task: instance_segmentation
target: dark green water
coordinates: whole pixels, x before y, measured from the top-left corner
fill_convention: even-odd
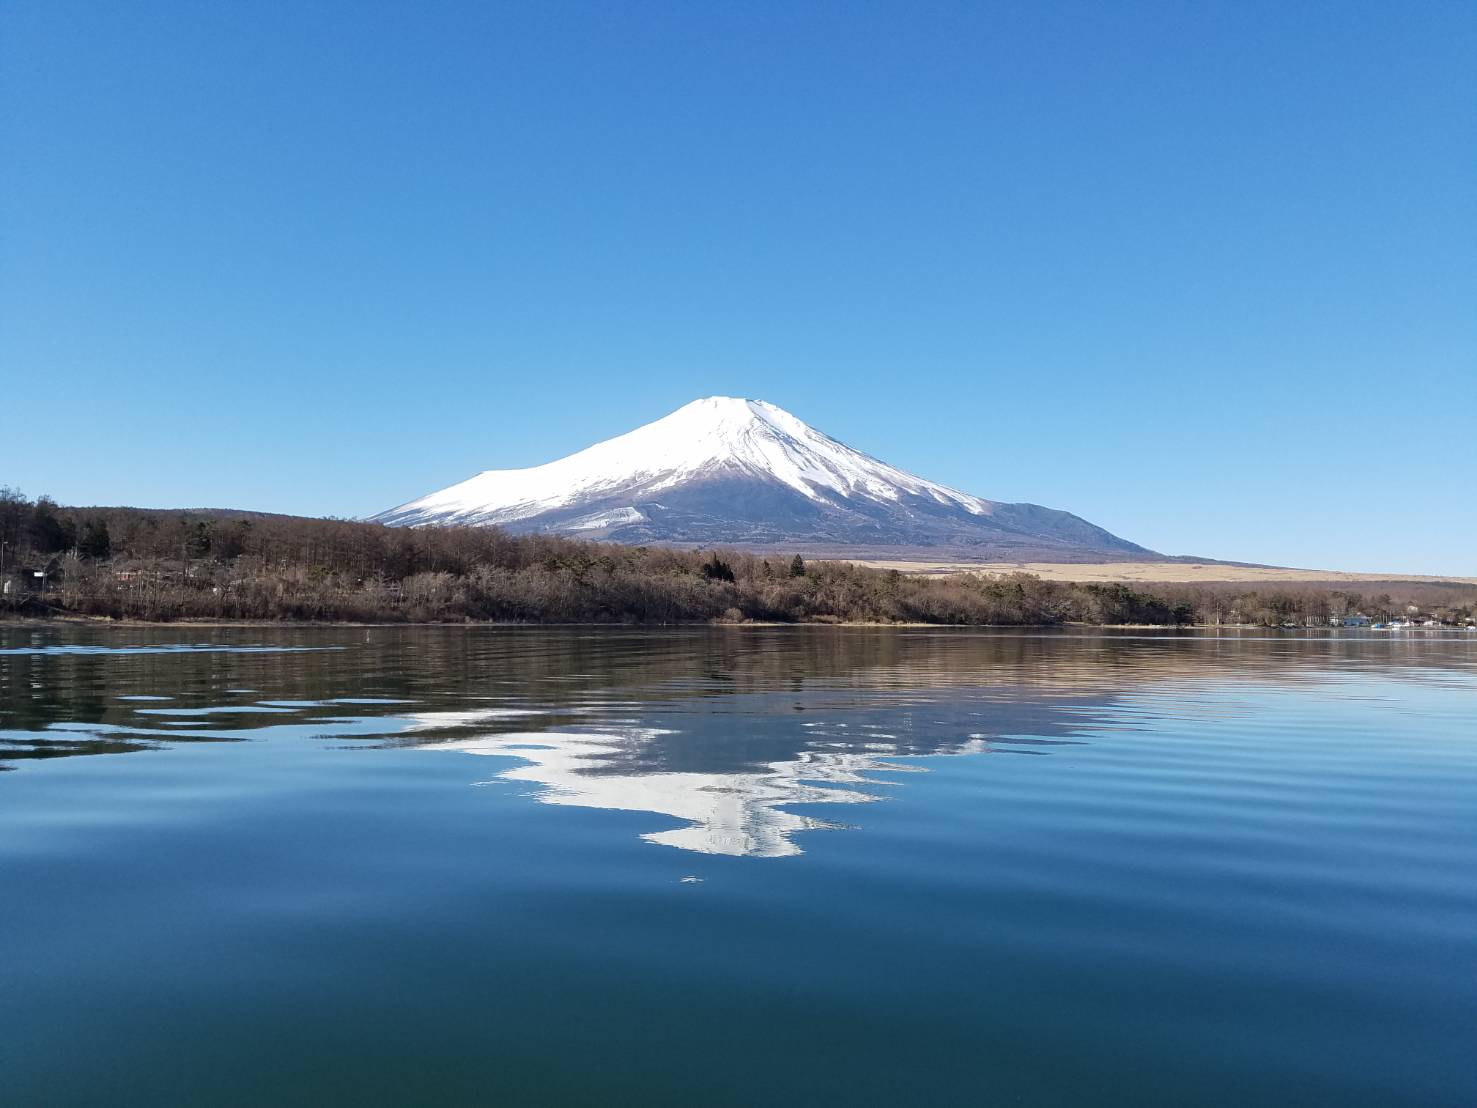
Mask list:
[[[1131,635],[844,629],[724,629],[659,632],[438,629],[41,630],[0,626],[0,774],[0,1101],[6,1105],[683,1104],[1465,1105],[1477,1099],[1477,636]]]

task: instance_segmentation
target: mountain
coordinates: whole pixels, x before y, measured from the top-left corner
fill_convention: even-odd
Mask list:
[[[900,470],[821,433],[784,410],[762,401],[711,396],[688,404],[662,419],[549,464],[520,470],[492,470],[371,517],[389,525],[461,524],[496,525],[517,532],[538,531],[633,543],[725,544],[875,557],[907,550],[914,556],[947,553],[977,560],[1080,560],[1156,556],[1070,513],[1030,504],[999,503],[970,495]]]

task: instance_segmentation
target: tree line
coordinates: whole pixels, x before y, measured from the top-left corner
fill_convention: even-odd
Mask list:
[[[1418,611],[1455,622],[1477,616],[1477,588],[1396,583],[1376,594],[1319,586],[1135,585],[1046,581],[1029,574],[920,576],[833,562],[720,551],[626,546],[473,527],[392,528],[373,523],[234,512],[62,507],[47,498],[28,499],[14,489],[0,489],[0,579],[7,582],[3,610],[26,615],[66,614],[147,620],[504,621],[539,623],[674,623],[700,621],[858,622],[996,625],[1133,624],[1168,626],[1196,624],[1308,625],[1350,613],[1385,619]]]

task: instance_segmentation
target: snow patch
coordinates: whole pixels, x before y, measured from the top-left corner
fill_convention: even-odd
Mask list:
[[[638,509],[627,507],[581,517],[562,523],[562,529],[571,531],[598,530],[622,524],[641,522],[646,518]]]

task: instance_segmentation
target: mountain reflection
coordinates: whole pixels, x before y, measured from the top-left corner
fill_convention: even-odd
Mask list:
[[[516,759],[518,764],[494,774],[493,780],[534,785],[533,797],[546,804],[653,813],[686,822],[686,826],[642,834],[645,841],[701,853],[772,858],[800,854],[796,832],[836,828],[837,823],[793,811],[798,806],[867,803],[881,798],[879,777],[919,770],[901,759],[986,753],[995,748],[1017,752],[1067,742],[1112,699],[1059,694],[1045,699],[1025,688],[989,690],[962,688],[896,692],[732,693],[719,700],[703,696],[697,704],[669,701],[655,713],[670,726],[601,723],[599,717],[630,705],[592,706],[590,725],[472,735],[423,744],[439,750]],[[407,734],[477,726],[470,713],[444,712],[413,716]]]
[[[563,732],[513,734],[446,742],[438,748],[474,754],[512,756],[527,763],[497,774],[504,781],[534,783],[544,790],[538,798],[548,804],[648,812],[687,821],[688,827],[643,834],[645,841],[708,854],[780,857],[802,852],[791,837],[795,832],[835,827],[832,823],[784,810],[793,805],[862,803],[877,799],[874,794],[845,786],[870,783],[867,774],[884,770],[897,772],[906,768],[886,761],[886,749],[860,751],[802,750],[791,761],[777,761],[750,772],[676,772],[602,773],[633,744],[639,744],[663,734],[653,729],[634,729],[617,735]],[[944,753],[964,753],[985,748],[981,740],[969,740]]]
[[[607,775],[591,772],[606,757],[619,751],[604,735],[571,733],[493,737],[446,743],[444,749],[487,755],[513,755],[529,763],[498,774],[503,780],[534,783],[545,788],[539,799],[550,804],[648,812],[687,821],[689,826],[641,835],[644,840],[700,853],[776,857],[801,853],[791,837],[794,833],[833,825],[782,809],[784,805],[827,803],[858,803],[873,799],[867,792],[835,787],[864,780],[863,773],[883,766],[879,758],[862,755],[816,753],[754,773],[651,773],[643,775]]]
[[[886,796],[893,776],[922,768],[916,759],[1001,752],[1042,754],[1104,726],[1131,727],[1149,689],[1160,712],[1172,710],[1176,692],[1212,684],[1303,682],[1377,666],[1421,681],[1473,667],[1477,643],[1251,635],[1020,634],[839,628],[523,631],[484,628],[211,630],[182,650],[183,633],[167,629],[46,629],[45,633],[0,627],[0,770],[34,759],[173,748],[189,743],[260,741],[281,745],[281,759],[327,744],[349,749],[409,747],[507,759],[483,779],[526,785],[542,804],[652,813],[648,842],[708,854],[774,858],[801,853],[798,833],[839,826],[808,808],[869,803]]]

